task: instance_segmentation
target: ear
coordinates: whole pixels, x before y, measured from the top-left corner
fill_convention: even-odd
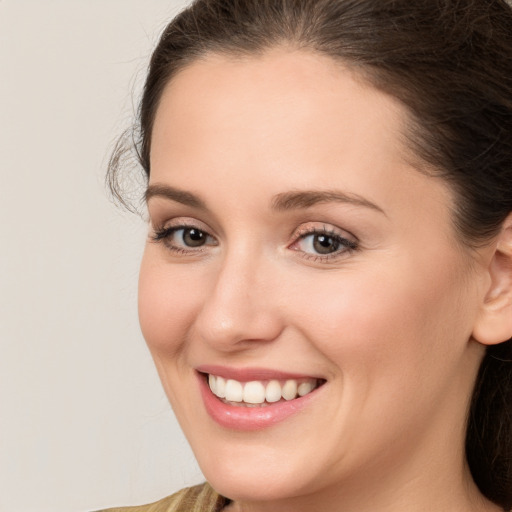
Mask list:
[[[493,244],[493,250],[487,270],[489,286],[483,298],[473,331],[473,338],[484,345],[495,345],[512,338],[512,214],[510,214],[505,221],[499,234]]]

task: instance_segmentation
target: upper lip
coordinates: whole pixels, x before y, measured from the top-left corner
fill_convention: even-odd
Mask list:
[[[315,375],[311,375],[295,373],[271,369],[254,367],[240,368],[231,367],[216,365],[210,365],[207,364],[196,367],[196,370],[201,373],[210,374],[228,379],[232,379],[241,382],[273,380],[282,380],[308,378],[315,378],[325,380],[321,377]]]

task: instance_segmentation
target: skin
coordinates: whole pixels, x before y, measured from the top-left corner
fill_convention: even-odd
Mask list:
[[[327,58],[302,51],[275,49],[259,57],[239,59],[211,55],[186,67],[167,86],[157,112],[152,139],[150,187],[167,186],[195,195],[204,205],[184,204],[184,195],[174,199],[157,194],[149,198],[150,233],[140,272],[139,309],[142,329],[166,392],[207,480],[222,494],[234,500],[229,510],[290,512],[331,511],[498,511],[478,493],[466,467],[463,448],[466,411],[484,347],[472,337],[490,281],[487,268],[495,246],[470,254],[457,239],[451,216],[452,193],[445,183],[417,171],[403,140],[407,112],[392,98],[364,84],[350,70]],[[304,411],[261,431],[242,432],[225,429],[209,418],[200,395],[195,368],[203,363],[239,368],[258,367],[326,378],[326,383]],[[276,210],[272,205],[277,195],[299,191],[333,191],[358,198],[359,202],[334,200]],[[328,230],[358,246],[319,257],[312,243],[314,230]],[[185,224],[207,233],[206,244],[189,248],[180,231],[154,242],[154,231]]]

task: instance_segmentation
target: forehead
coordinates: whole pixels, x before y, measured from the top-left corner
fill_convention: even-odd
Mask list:
[[[405,155],[402,133],[406,116],[405,108],[396,100],[366,84],[359,76],[346,66],[328,57],[311,52],[283,49],[274,49],[260,56],[239,58],[213,55],[197,60],[176,75],[164,90],[154,123],[152,161],[156,158],[159,149],[164,146],[168,153],[175,145],[185,149],[184,144],[191,140],[202,140],[202,150],[210,150],[243,137],[252,141],[252,149],[269,147],[271,142],[280,144],[282,153],[299,141],[309,141],[310,149],[321,149],[328,143],[337,143],[347,156],[356,148],[351,144],[357,140],[359,150],[363,145],[370,154],[387,148],[387,156],[398,158]],[[211,147],[205,146],[210,141]]]

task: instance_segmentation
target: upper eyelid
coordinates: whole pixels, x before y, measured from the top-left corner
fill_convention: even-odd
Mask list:
[[[325,223],[321,223],[321,226],[308,226],[306,222],[306,226],[300,226],[293,231],[292,237],[299,238],[312,234],[324,233],[342,238],[345,238],[358,243],[359,241],[357,237],[347,230],[343,229],[331,224]]]
[[[171,225],[158,228],[153,227],[153,230],[156,236],[163,235],[162,237],[166,237],[168,233],[174,233],[181,230],[192,229],[196,229],[204,233],[209,237],[217,241],[217,238],[208,231],[200,227],[190,224],[177,224],[175,225]]]
[[[160,222],[150,220],[150,224],[153,230],[157,231],[168,229],[191,228],[195,228],[205,232],[211,236],[216,236],[212,233],[212,229],[203,222],[193,218],[189,217],[175,217],[177,218],[170,219]]]

